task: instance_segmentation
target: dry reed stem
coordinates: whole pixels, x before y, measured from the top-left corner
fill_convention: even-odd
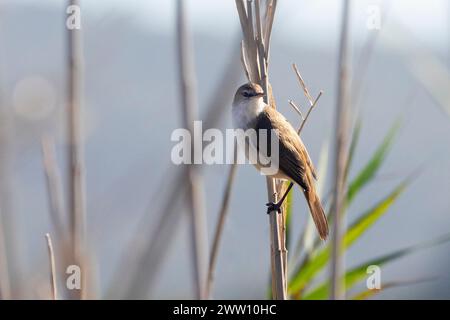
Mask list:
[[[57,234],[58,239],[65,242],[66,238],[65,225],[63,221],[64,212],[63,188],[59,170],[56,159],[54,142],[50,136],[43,136],[41,143],[43,159],[43,163],[47,186],[47,191],[50,207],[50,219],[53,225],[53,228]]]
[[[300,114],[302,118],[302,123],[298,131],[299,135],[302,130],[306,121],[319,100],[323,93],[322,89],[316,98],[316,99],[313,100],[308,88],[296,64],[294,62],[292,65],[293,68],[297,78],[300,85],[303,90],[304,94],[308,101],[310,105],[310,107],[306,115],[306,117],[304,117],[298,108],[295,104],[290,103],[292,107],[297,110]]]
[[[285,300],[287,297],[287,252],[285,244],[286,239],[285,232],[285,205],[282,209],[282,214],[278,215],[278,212],[274,211],[270,212],[269,217],[271,232],[272,270],[273,270],[272,279],[273,297],[278,300]],[[261,18],[259,9],[258,8],[256,18],[256,23],[259,27],[257,36],[255,40],[258,50],[260,77],[260,83],[265,91],[264,101],[272,107],[276,108],[275,102],[270,87],[267,70],[268,64],[266,60],[268,49],[270,44],[264,45],[263,40]],[[268,196],[269,202],[277,203],[277,195],[283,193],[283,184],[280,184],[280,188],[277,188],[276,180],[268,177],[266,177],[266,183],[268,190]],[[260,0],[255,0],[255,7],[259,7]],[[269,20],[273,21],[273,15]],[[251,9],[251,1],[249,1],[250,7]],[[268,29],[269,34],[272,29]]]
[[[295,72],[298,80],[303,90],[305,95],[310,103],[311,106],[313,101],[312,96],[311,96],[304,80],[300,73],[296,64],[295,63],[292,65]]]
[[[273,26],[273,24],[275,13],[277,2],[277,0],[267,0],[266,15],[265,27],[264,38],[264,43],[266,44],[270,44],[271,35]],[[267,45],[265,56],[266,63],[268,64],[270,57],[270,47],[271,46]]]
[[[318,95],[314,101],[312,103],[306,115],[301,124],[300,128],[298,129],[298,133],[299,135],[303,128],[311,113],[317,104],[318,100],[319,100],[323,93],[323,91],[320,91]]]
[[[303,122],[305,118],[303,114],[300,109],[300,107],[296,105],[294,101],[290,100],[288,100],[288,102],[293,109],[298,113],[301,118],[302,122]]]
[[[265,94],[264,101],[272,107],[275,107],[267,72],[270,42],[270,36],[275,12],[276,0],[266,2],[266,17],[264,27],[261,20],[260,0],[247,0],[246,7],[243,0],[236,0],[236,6],[241,23],[242,30],[244,37],[244,45],[245,57],[244,61],[248,63],[249,77],[249,81],[258,83],[263,87]],[[269,214],[270,228],[271,252],[272,284],[272,295],[274,299],[286,299],[286,268],[287,252],[285,246],[285,239],[282,215],[278,215],[277,211],[273,211]],[[267,177],[266,182],[269,202],[277,202],[277,189],[274,179]],[[253,4],[255,4],[255,14],[253,14]],[[256,23],[256,35],[254,28],[254,20]],[[244,63],[244,70],[248,67]]]
[[[84,156],[82,130],[82,101],[83,59],[81,34],[81,30],[75,29],[71,30],[67,29],[68,49],[68,116],[69,140],[69,153],[68,157],[69,163],[69,190],[70,228],[72,247],[72,251],[74,261],[81,269],[84,273],[86,269],[84,265],[85,243],[86,213],[85,178]],[[86,276],[83,276],[81,291],[78,298],[84,298],[86,293]],[[79,0],[69,0],[67,5],[74,6],[79,6]]]
[[[338,62],[338,68],[337,89],[338,95],[336,103],[336,122],[335,159],[334,187],[333,226],[333,230],[331,264],[331,287],[330,298],[334,300],[341,299],[345,299],[344,293],[345,289],[342,280],[341,281],[344,268],[344,260],[342,248],[342,240],[345,230],[345,224],[343,210],[344,206],[345,188],[345,171],[347,160],[347,156],[349,129],[349,116],[348,111],[350,106],[349,101],[348,47],[350,7],[350,0],[345,0],[342,10],[342,21]]]
[[[247,0],[247,38],[248,36],[247,43],[247,51],[246,51],[249,56],[250,64],[252,70],[251,71],[250,75],[254,80],[254,82],[258,82],[261,78],[261,71],[258,65],[258,53],[259,49],[255,40],[254,24],[253,17],[253,8],[252,4],[253,0]],[[257,1],[259,0],[254,0]]]
[[[250,74],[248,64],[247,64],[245,56],[245,52],[244,41],[241,41],[241,62],[243,66],[245,74],[247,79],[250,79]]]
[[[12,229],[10,222],[13,212],[10,205],[11,199],[11,190],[10,185],[12,169],[10,169],[12,149],[10,151],[11,141],[11,115],[5,107],[3,99],[3,91],[0,87],[0,299],[5,300],[12,298],[11,282],[12,276],[10,272],[11,266],[14,267],[8,259],[10,244],[9,242]]]
[[[57,292],[56,271],[56,267],[55,263],[54,252],[51,238],[49,233],[46,233],[45,237],[46,237],[47,246],[48,250],[50,266],[50,278],[51,286],[52,298],[53,300],[57,300]]]
[[[189,165],[187,176],[189,199],[189,207],[191,215],[191,226],[192,246],[194,265],[194,274],[197,299],[206,299],[205,290],[205,275],[207,259],[207,254],[206,252],[207,244],[206,218],[204,213],[203,184],[197,165]],[[190,36],[188,29],[187,17],[184,0],[178,0],[177,7],[178,66],[179,66],[182,106],[184,122],[185,127],[187,127],[196,142],[198,137],[194,137],[195,132],[192,124],[197,117],[197,102],[195,84],[195,75],[192,48]],[[191,155],[194,155],[194,149],[191,145]]]
[[[0,90],[0,299],[4,300],[11,299],[10,270],[8,260],[7,226],[4,224],[9,220],[6,211],[10,211],[8,207],[8,201],[10,189],[7,184],[10,180],[11,171],[8,165],[10,163],[11,151],[9,148],[11,135],[10,133],[12,125],[11,124],[11,116],[8,108],[5,108],[4,101],[4,93],[1,87]]]
[[[300,135],[309,117],[313,110],[316,106],[319,100],[323,93],[322,89],[314,101],[313,101],[305,82],[302,77],[300,72],[297,67],[296,64],[293,64],[293,68],[295,72],[300,85],[302,88],[305,96],[309,102],[310,106],[307,112],[306,118],[305,116],[304,118],[303,114],[300,109],[292,100],[288,100],[288,101],[290,105],[300,116],[302,120],[302,121],[297,132],[300,137]],[[288,185],[288,183],[284,183],[284,187]],[[286,263],[287,266],[287,260],[285,263]],[[284,220],[284,224],[285,226],[285,222]],[[287,275],[287,270],[286,273]]]
[[[43,160],[43,164],[47,187],[47,194],[49,202],[50,221],[56,234],[56,240],[59,245],[56,247],[56,251],[59,253],[60,265],[65,266],[73,264],[74,258],[71,252],[71,240],[70,233],[65,222],[65,216],[64,193],[60,172],[57,162],[54,141],[50,136],[44,136],[41,141],[41,145]],[[66,294],[70,295],[71,294],[68,290]]]
[[[7,260],[6,241],[6,236],[3,230],[3,220],[2,211],[0,207],[0,299],[5,300],[11,299],[11,288],[9,280],[9,268]]]
[[[0,87],[0,261],[0,293],[3,299],[15,299],[20,297],[22,290],[22,279],[19,275],[22,269],[19,261],[21,236],[18,232],[17,225],[17,217],[14,204],[15,196],[13,171],[13,165],[15,161],[14,126],[14,118],[10,108],[5,104],[4,97],[3,87]]]

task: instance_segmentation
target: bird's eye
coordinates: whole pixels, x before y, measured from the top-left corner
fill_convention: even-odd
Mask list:
[[[248,91],[244,91],[243,94],[244,97],[250,97],[250,93]]]

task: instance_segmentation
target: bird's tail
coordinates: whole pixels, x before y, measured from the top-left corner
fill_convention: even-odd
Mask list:
[[[318,231],[319,235],[322,240],[326,240],[329,233],[328,222],[319,198],[314,187],[313,181],[310,185],[309,190],[303,191],[308,204],[312,217]]]

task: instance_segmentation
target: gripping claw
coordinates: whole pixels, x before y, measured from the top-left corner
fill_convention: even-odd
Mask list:
[[[281,213],[281,204],[277,203],[270,202],[266,204],[267,208],[267,214],[269,214],[273,211],[278,211],[276,212]]]

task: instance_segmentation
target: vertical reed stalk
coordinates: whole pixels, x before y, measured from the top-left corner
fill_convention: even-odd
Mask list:
[[[55,249],[58,253],[59,265],[63,268],[73,263],[73,256],[71,248],[72,246],[70,233],[67,227],[67,220],[64,198],[64,191],[56,156],[54,140],[49,136],[44,136],[41,141],[43,161],[43,166],[46,179],[47,193],[49,204],[50,221],[56,237],[55,236],[57,245]],[[68,290],[61,294],[62,296],[66,296],[70,295]]]
[[[261,22],[261,11],[260,0],[247,0],[247,5],[241,0],[236,0],[236,5],[243,34],[243,49],[244,53],[243,58],[244,69],[249,81],[255,82],[261,85],[265,92],[264,101],[272,107],[276,107],[272,93],[268,75],[268,67],[270,42],[270,38],[274,17],[277,1],[273,0],[266,1],[265,13],[265,20]],[[279,215],[275,210],[269,213],[271,252],[272,288],[272,298],[284,300],[287,296],[286,290],[287,258],[287,253],[285,245],[285,232],[283,215]],[[269,202],[277,203],[277,183],[274,179],[267,177],[266,181],[268,198]]]
[[[72,244],[72,251],[74,263],[78,264],[82,271],[82,283],[81,292],[79,298],[85,297],[86,289],[86,268],[84,259],[85,251],[86,206],[85,185],[85,177],[84,156],[82,130],[82,100],[83,60],[81,30],[75,28],[71,30],[67,29],[67,35],[68,55],[67,59],[68,69],[68,119],[69,151],[68,157],[69,179],[69,192],[70,232]],[[69,0],[68,4],[71,6],[79,6],[79,0]]]
[[[52,222],[58,241],[63,241],[65,244],[67,239],[66,228],[64,221],[64,200],[62,182],[56,159],[54,141],[48,136],[44,136],[42,140],[42,151],[44,171],[46,178],[47,190],[50,212],[50,221]]]
[[[48,232],[45,236],[46,238],[49,257],[50,265],[50,278],[51,286],[52,298],[53,300],[57,300],[57,292],[56,271],[56,267],[54,253],[52,242],[50,235]]]
[[[9,269],[7,257],[6,244],[6,236],[4,232],[4,227],[2,211],[0,207],[0,299],[4,300],[11,299],[11,291],[9,275]]]
[[[205,299],[206,295],[205,276],[207,260],[207,242],[206,219],[204,210],[203,187],[199,166],[195,164],[191,164],[188,169],[186,179],[188,186],[188,196],[189,208],[191,215],[191,225],[192,245],[194,268],[194,275],[197,299]],[[198,106],[196,94],[195,73],[191,39],[191,35],[189,34],[187,16],[185,8],[185,1],[177,0],[177,31],[178,61],[180,80],[183,118],[185,127],[189,130],[194,141],[201,141],[201,136],[195,136],[194,125],[194,121],[197,117],[198,110]],[[193,159],[195,158],[193,145],[191,145],[191,155]]]
[[[20,231],[17,227],[16,215],[14,203],[15,190],[14,183],[13,165],[15,160],[14,135],[14,118],[11,109],[4,102],[3,85],[0,89],[0,294],[3,299],[14,299],[20,297],[22,287],[22,283],[20,275],[21,269],[19,262],[19,257]]]
[[[345,289],[342,280],[342,276],[344,268],[344,258],[342,248],[343,235],[345,231],[344,206],[346,190],[345,189],[345,171],[347,160],[347,154],[349,135],[349,110],[350,106],[349,91],[349,60],[348,55],[350,4],[350,0],[344,0],[342,11],[342,15],[339,56],[338,61],[337,96],[336,106],[335,153],[334,184],[333,229],[331,267],[331,287],[330,298],[334,300],[341,299],[345,299]]]

